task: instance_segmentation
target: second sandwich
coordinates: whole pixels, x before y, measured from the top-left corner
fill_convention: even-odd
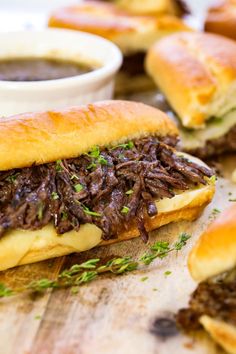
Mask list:
[[[169,105],[168,110],[174,112],[175,117],[179,118],[179,124],[184,150],[194,154],[199,157],[204,158],[223,153],[236,151],[236,104],[235,100],[236,88],[236,43],[229,39],[217,35],[202,33],[179,33],[162,40],[152,47],[148,54],[146,63],[147,71],[154,80],[164,95]]]

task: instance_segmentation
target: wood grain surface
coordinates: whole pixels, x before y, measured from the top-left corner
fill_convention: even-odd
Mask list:
[[[206,209],[200,218],[194,222],[181,222],[163,227],[151,235],[150,244],[157,240],[169,240],[173,242],[178,237],[179,233],[184,231],[190,233],[192,237],[185,248],[177,254],[173,254],[162,260],[157,260],[151,265],[122,276],[103,276],[91,283],[81,287],[77,295],[72,295],[70,289],[50,291],[38,298],[33,299],[28,296],[22,294],[15,297],[0,300],[0,354],[7,354],[117,354],[166,354],[173,353],[186,354],[191,353],[195,354],[220,353],[220,351],[206,335],[194,338],[189,338],[177,332],[173,325],[173,316],[176,311],[187,304],[189,295],[196,285],[189,276],[186,265],[186,260],[188,252],[200,234],[214,218],[213,208],[217,208],[222,211],[230,204],[229,199],[236,198],[236,186],[230,182],[231,169],[236,166],[236,156],[223,159],[224,178],[220,178],[217,183],[217,192],[213,201]],[[0,273],[0,281],[10,286],[15,287],[43,277],[49,277],[54,278],[60,270],[73,264],[95,257],[122,256],[128,255],[139,258],[148,248],[139,238],[129,241],[104,247],[99,247],[81,254],[64,257],[31,265],[23,266]],[[167,276],[163,273],[167,270],[172,272]],[[144,277],[148,278],[144,281],[140,281]]]

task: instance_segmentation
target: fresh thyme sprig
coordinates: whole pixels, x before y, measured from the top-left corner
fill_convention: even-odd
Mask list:
[[[54,289],[71,288],[72,293],[76,294],[78,291],[78,287],[95,279],[100,275],[104,273],[110,273],[118,275],[136,270],[144,265],[148,265],[158,258],[162,259],[167,256],[170,252],[179,251],[186,245],[187,241],[190,237],[190,235],[185,233],[181,233],[178,240],[171,246],[169,242],[163,241],[159,241],[153,244],[150,248],[150,252],[144,254],[138,261],[133,259],[130,257],[119,257],[110,260],[104,264],[101,264],[101,260],[98,258],[89,260],[83,263],[74,265],[60,273],[56,279],[49,279],[45,278],[33,281],[28,284],[17,289],[13,290],[2,284],[0,284],[0,297],[7,297],[21,293],[26,291],[42,293],[49,289]]]
[[[175,251],[179,251],[186,245],[187,241],[191,236],[189,234],[185,233],[181,233],[177,242],[176,241],[172,247],[169,242],[165,241],[159,241],[157,242],[150,248],[151,252],[145,253],[139,260],[146,265],[148,265],[152,263],[156,258],[162,259],[166,257],[169,253]]]

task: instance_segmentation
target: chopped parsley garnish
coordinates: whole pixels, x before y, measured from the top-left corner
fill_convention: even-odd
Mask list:
[[[97,217],[101,217],[102,215],[101,214],[90,210],[88,207],[84,206],[83,207],[84,214],[85,213],[89,215]]]
[[[51,195],[52,199],[55,200],[59,199],[59,195],[55,192],[52,192]]]
[[[229,199],[229,202],[236,202],[236,198],[234,199],[230,198],[232,199]]]
[[[213,176],[212,176],[209,178],[208,179],[209,182],[213,184],[215,183],[217,178],[216,177],[214,174]]]
[[[168,270],[164,272],[164,274],[165,276],[169,276],[172,272]]]
[[[42,220],[43,216],[43,212],[44,206],[42,202],[40,202],[38,206],[37,216],[39,220]]]
[[[113,149],[115,149],[119,147],[122,148],[126,150],[132,149],[134,147],[134,143],[131,141],[130,141],[127,143],[120,144],[112,148]]]
[[[146,277],[143,277],[139,280],[143,282],[147,280],[148,278],[148,276],[144,276]]]
[[[61,172],[63,169],[61,163],[62,165],[62,160],[57,160],[56,163],[56,170],[57,172]]]
[[[123,206],[121,210],[121,213],[126,214],[128,214],[130,210],[129,207],[125,206]]]
[[[68,219],[68,213],[66,211],[62,211],[61,213],[61,217],[62,221],[64,221]]]
[[[79,178],[77,175],[73,174],[70,178],[71,180],[76,179],[78,180]]]
[[[74,188],[76,192],[79,192],[83,190],[83,185],[78,183],[78,184],[75,185]]]
[[[11,183],[14,183],[15,182],[17,177],[20,173],[18,173],[20,172],[16,173],[7,177],[6,180]]]
[[[88,165],[87,168],[88,170],[94,168],[95,168],[97,167],[96,163],[92,163]]]
[[[108,161],[100,154],[100,150],[98,146],[94,146],[91,151],[88,153],[86,155],[92,158],[94,161],[87,166],[87,169],[97,168],[97,164],[106,165],[108,164]]]
[[[133,190],[131,189],[126,192],[125,193],[126,195],[130,195],[133,194]]]

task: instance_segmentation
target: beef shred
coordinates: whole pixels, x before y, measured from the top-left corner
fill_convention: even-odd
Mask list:
[[[205,177],[213,176],[211,170],[192,162],[185,158],[176,155],[171,146],[176,145],[176,139],[172,137],[166,137],[166,141],[153,137],[146,137],[112,147],[100,149],[96,146],[88,153],[72,159],[59,160],[55,162],[19,169],[0,172],[0,237],[8,230],[15,229],[36,230],[52,222],[58,234],[62,234],[73,229],[79,230],[81,224],[93,223],[103,230],[103,239],[115,238],[121,230],[129,229],[130,225],[136,224],[144,241],[147,241],[147,232],[144,225],[144,218],[155,216],[158,212],[154,201],[164,198],[172,198],[175,194],[189,189],[199,184],[206,184]]]
[[[233,281],[227,282],[222,281],[218,282],[207,281],[199,284],[199,285],[192,295],[189,304],[189,308],[181,309],[177,315],[177,324],[185,331],[191,331],[201,329],[201,325],[198,319],[203,315],[207,315],[211,317],[219,319],[231,324],[236,325],[236,279],[231,280]]]

